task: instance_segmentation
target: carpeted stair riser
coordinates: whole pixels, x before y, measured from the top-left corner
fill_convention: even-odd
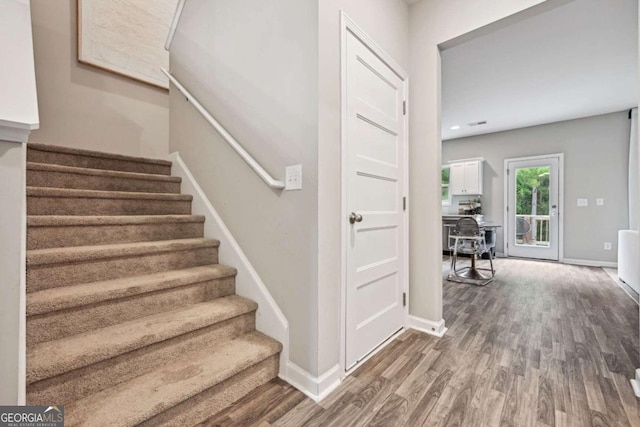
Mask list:
[[[50,165],[28,164],[27,177],[27,186],[40,187],[78,189],[112,191],[120,191],[154,193],[162,193],[179,194],[181,179],[162,175],[138,174],[97,170],[91,170]]]
[[[127,321],[218,298],[234,294],[235,288],[235,277],[228,277],[186,286],[168,289],[100,303],[33,316],[27,316],[27,342],[31,345],[93,330]]]
[[[255,327],[255,311],[213,325],[126,353],[116,357],[33,383],[29,384],[27,390],[27,403],[31,405],[46,404],[53,401],[67,404],[92,394],[142,375],[204,348],[210,347],[253,331]]]
[[[218,251],[217,246],[206,246],[158,253],[143,254],[136,256],[126,256],[118,257],[113,255],[107,258],[101,258],[75,261],[71,259],[56,263],[39,264],[33,263],[29,265],[30,258],[28,253],[27,292],[31,292],[58,287],[126,277],[134,277],[157,272],[181,269],[210,264],[218,263]]]
[[[28,189],[27,208],[27,215],[187,215],[191,213],[191,198],[186,196],[177,196],[171,199],[158,197],[154,199],[146,198],[93,198],[89,197],[31,196]]]
[[[178,219],[167,218],[163,216],[151,217],[138,217],[134,216],[126,217],[59,217],[69,219],[65,224],[62,220],[56,223],[46,222],[48,216],[37,218],[43,220],[36,224],[33,217],[28,218],[27,249],[41,249],[59,247],[141,242],[196,238],[204,236],[204,217],[194,216],[188,216]],[[147,222],[125,222],[129,217],[133,221],[150,218]],[[82,221],[73,222],[73,218],[82,218]],[[110,221],[114,218],[120,221]]]
[[[150,174],[171,175],[171,163],[167,161],[157,160],[142,159],[124,156],[92,152],[85,150],[80,150],[36,144],[28,144],[27,157],[28,162],[52,164],[94,169],[112,170],[119,171]]]
[[[155,427],[164,426],[168,427],[193,425],[200,422],[227,407],[251,391],[277,377],[279,364],[278,355],[274,355],[205,391],[139,424],[138,427]]]

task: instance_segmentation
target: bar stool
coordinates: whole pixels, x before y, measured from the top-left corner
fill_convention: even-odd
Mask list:
[[[486,243],[485,234],[484,230],[480,228],[476,220],[469,217],[465,217],[458,220],[451,236],[454,240],[453,245],[449,248],[452,252],[451,261],[451,267],[447,280],[484,286],[494,279],[495,273],[492,261],[492,256],[490,248]],[[457,269],[458,254],[465,254],[471,256],[471,265]],[[490,268],[481,268],[476,266],[476,258],[480,257],[487,252],[489,257]],[[491,271],[491,276],[485,276],[478,270]]]

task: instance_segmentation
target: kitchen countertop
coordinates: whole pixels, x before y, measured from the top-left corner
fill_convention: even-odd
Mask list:
[[[481,227],[492,228],[498,228],[502,227],[502,225],[494,223],[495,222],[489,221],[485,221],[487,222],[478,222],[478,225]],[[445,227],[449,227],[452,228],[456,226],[456,224],[444,224]]]

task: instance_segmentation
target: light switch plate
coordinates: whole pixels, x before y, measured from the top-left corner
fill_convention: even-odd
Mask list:
[[[602,198],[597,198],[596,201],[596,205],[599,206],[604,206],[604,199]]]
[[[611,242],[605,242],[604,245],[604,250],[612,250],[612,246]]]
[[[588,199],[584,198],[578,198],[577,201],[577,206],[580,207],[587,207],[588,205]]]
[[[285,190],[302,190],[302,165],[295,165],[286,167],[285,176]]]

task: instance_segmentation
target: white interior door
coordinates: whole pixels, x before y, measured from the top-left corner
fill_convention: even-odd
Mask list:
[[[350,31],[346,34],[346,79],[345,83],[346,121],[346,140],[343,147],[346,151],[346,218],[352,217],[347,223],[346,250],[347,287],[346,294],[346,368],[348,369],[403,327],[404,232],[403,192],[405,160],[404,81]]]
[[[559,260],[560,228],[560,155],[546,157],[538,156],[533,158],[512,160],[507,161],[507,227],[507,252],[508,256],[553,260]]]

